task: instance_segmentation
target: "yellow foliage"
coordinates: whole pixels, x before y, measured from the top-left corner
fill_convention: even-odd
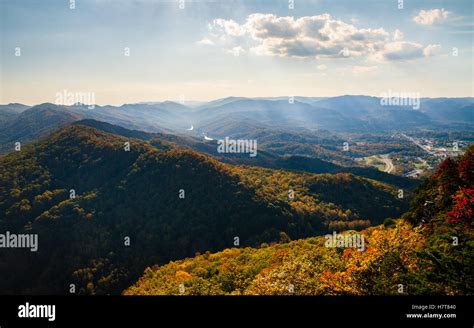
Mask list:
[[[182,281],[186,281],[191,279],[193,278],[192,275],[187,272],[183,271],[178,271],[175,273],[175,277],[179,280]]]

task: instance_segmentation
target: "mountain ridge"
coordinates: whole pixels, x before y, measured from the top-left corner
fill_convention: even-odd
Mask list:
[[[0,157],[2,167],[0,193],[0,229],[14,233],[36,233],[39,237],[39,252],[35,253],[18,250],[0,253],[0,292],[5,293],[64,294],[73,282],[80,294],[118,294],[136,279],[146,266],[192,255],[197,251],[215,251],[233,245],[237,236],[240,245],[256,245],[277,240],[286,235],[296,238],[320,233],[327,230],[330,224],[352,224],[355,228],[371,224],[361,214],[369,215],[368,209],[351,200],[352,191],[346,193],[346,203],[337,204],[321,198],[312,186],[343,178],[342,192],[363,186],[375,203],[391,208],[394,214],[400,212],[401,203],[396,198],[396,190],[367,179],[343,176],[301,174],[255,168],[251,171],[244,166],[234,167],[188,149],[178,148],[158,148],[141,140],[109,134],[93,128],[79,125],[69,125],[35,144],[27,145],[20,151]],[[287,195],[289,186],[272,192],[267,188],[283,178],[294,184],[293,188],[298,191],[294,203]],[[250,174],[269,180],[261,186],[242,179]],[[382,221],[384,213],[372,211],[372,217]],[[124,150],[128,141],[131,151]],[[307,187],[304,181],[313,181]],[[132,243],[127,247],[126,238]]]
[[[148,267],[137,282],[123,291],[123,295],[351,295],[359,296],[378,295],[474,295],[474,245],[473,240],[474,186],[474,146],[471,146],[462,157],[456,160],[448,158],[440,165],[435,174],[426,180],[418,189],[411,208],[400,220],[386,220],[383,226],[371,227],[356,233],[350,230],[340,234],[345,238],[351,238],[356,235],[365,237],[362,251],[352,246],[336,247],[327,242],[330,235],[293,241],[285,240],[277,244],[264,244],[259,248],[229,248],[217,253],[198,254],[194,257],[173,261],[165,265]],[[432,204],[427,214],[426,205],[430,199]],[[462,243],[453,242],[453,236]]]

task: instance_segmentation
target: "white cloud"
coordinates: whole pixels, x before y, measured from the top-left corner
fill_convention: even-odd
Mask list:
[[[215,43],[211,40],[208,38],[203,38],[203,39],[197,42],[197,44],[202,45],[214,45]]]
[[[242,35],[246,32],[245,31],[242,26],[239,25],[239,24],[232,20],[226,20],[219,18],[220,19],[215,19],[211,25],[211,28],[215,30],[218,33],[224,33],[231,36],[238,36]]]
[[[212,41],[228,50],[240,46],[254,54],[261,56],[270,56],[304,58],[343,58],[364,57],[369,59],[386,61],[395,60],[410,60],[426,56],[423,46],[413,42],[403,41],[404,37],[402,32],[398,30],[390,33],[381,28],[358,28],[352,24],[334,18],[327,13],[315,16],[306,16],[295,19],[294,17],[281,17],[271,14],[256,13],[249,15],[244,23],[240,24],[232,20],[216,19],[209,25],[209,37]],[[428,48],[427,52],[433,50]]]
[[[423,51],[425,56],[427,57],[432,56],[438,52],[441,48],[442,47],[438,44],[429,44]]]
[[[419,44],[414,42],[402,41],[397,41],[386,44],[384,49],[378,54],[380,56],[379,59],[390,61],[406,60],[418,58],[423,56],[423,46]]]
[[[377,61],[402,61],[418,59],[419,58],[432,56],[440,47],[440,45],[429,45],[425,47],[418,43],[407,41],[396,41],[387,43],[381,51],[374,55],[373,59]]]
[[[421,25],[431,25],[444,22],[445,21],[453,14],[443,8],[441,9],[421,10],[414,18],[413,16],[413,21]]]
[[[395,61],[404,61],[417,59],[423,57],[429,57],[434,55],[442,47],[437,44],[431,44],[425,47],[418,43],[406,41],[395,41],[386,44],[383,50],[377,53],[372,59],[380,62]]]
[[[253,38],[262,40],[271,38],[276,39],[294,39],[299,33],[299,26],[295,22],[294,17],[280,17],[270,14],[253,14],[248,17],[246,24],[242,26]]]
[[[395,30],[393,38],[394,41],[398,41],[403,40],[404,36],[404,35],[401,31],[397,29],[398,30]]]

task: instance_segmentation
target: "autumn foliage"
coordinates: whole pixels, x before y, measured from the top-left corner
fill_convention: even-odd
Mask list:
[[[138,282],[124,291],[124,295],[168,295],[172,294],[211,295],[229,294],[234,295],[398,295],[402,294],[421,295],[472,295],[474,291],[474,237],[472,228],[473,222],[473,174],[474,147],[470,147],[458,160],[448,159],[443,162],[436,173],[417,190],[411,209],[401,219],[395,220],[389,225],[366,228],[360,232],[365,238],[365,251],[359,251],[353,248],[326,248],[322,236],[257,248],[228,249],[214,254],[206,254],[147,269]],[[178,271],[186,271],[189,275],[182,290],[177,289],[179,281],[176,277]]]

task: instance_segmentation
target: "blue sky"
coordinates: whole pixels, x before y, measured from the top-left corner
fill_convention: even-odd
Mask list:
[[[1,86],[0,103],[19,102],[30,104],[54,102],[56,93],[66,90],[74,92],[94,92],[98,104],[119,104],[143,101],[177,100],[183,97],[187,100],[206,100],[230,96],[331,96],[347,94],[379,95],[384,92],[418,92],[422,97],[459,96],[473,96],[473,1],[403,1],[403,9],[398,8],[398,0],[322,1],[294,0],[294,9],[289,9],[289,0],[259,1],[185,1],[181,10],[179,1],[127,0],[75,0],[75,9],[70,9],[69,0],[1,0]],[[21,52],[21,56],[14,56],[17,46]],[[125,56],[125,48],[130,48],[130,56]],[[453,55],[453,48],[457,48],[457,56]]]

